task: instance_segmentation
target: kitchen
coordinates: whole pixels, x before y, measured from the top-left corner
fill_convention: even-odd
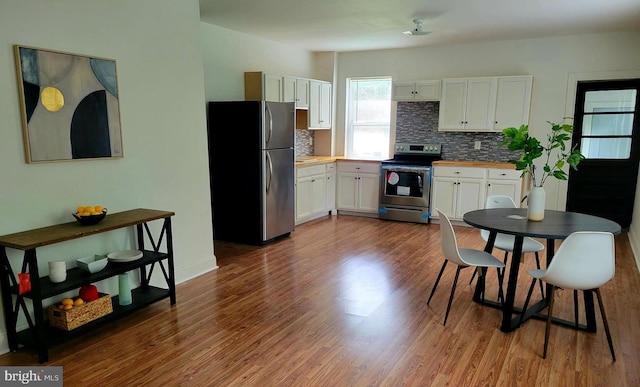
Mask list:
[[[441,80],[445,78],[531,75],[533,80],[530,117],[529,121],[532,133],[539,136],[544,132],[547,119],[556,120],[571,115],[577,79],[584,79],[638,76],[633,70],[603,71],[607,66],[596,65],[588,53],[595,43],[590,37],[580,35],[501,42],[470,43],[453,46],[442,46],[430,47],[428,52],[412,48],[380,51],[346,52],[335,53],[323,52],[312,54],[311,59],[288,55],[291,60],[272,65],[274,58],[283,47],[275,42],[270,51],[258,45],[250,46],[272,60],[237,64],[245,71],[262,71],[266,73],[287,75],[332,82],[333,125],[332,130],[299,130],[297,146],[313,140],[313,149],[307,144],[306,154],[314,158],[325,156],[344,157],[345,135],[346,78],[358,77],[391,76],[395,83],[429,79]],[[434,130],[433,134],[436,142],[456,146],[454,159],[474,160],[476,156],[482,161],[506,161],[506,151],[496,160],[498,136],[493,133],[461,133],[447,132],[443,134]],[[408,141],[416,138],[410,126],[411,121],[403,122],[403,116],[426,123],[425,127],[437,127],[428,120],[436,120],[438,113],[427,114],[430,105],[433,110],[439,102],[392,102],[392,144],[398,140],[396,131],[403,135],[405,128]],[[207,100],[227,99],[230,94],[236,99],[244,99],[244,74],[235,72],[226,82],[227,98],[216,93],[219,80],[205,73]],[[552,49],[559,45],[583,49],[581,68],[588,68],[594,71],[576,71],[571,56],[559,55],[553,65],[533,53]],[[547,187],[547,209],[564,209],[566,198],[566,182],[550,181]],[[602,45],[597,48],[609,54],[602,56],[610,59],[620,56],[617,47]],[[211,32],[218,31],[219,27],[203,24],[203,29]],[[411,106],[420,106],[420,113],[410,113]],[[631,69],[636,65],[628,62],[618,67]],[[205,64],[214,58],[205,52]],[[481,60],[467,61],[467,55]],[[477,140],[481,145],[479,150],[474,149]],[[247,44],[244,38],[236,43]],[[394,120],[398,114],[399,122]]]

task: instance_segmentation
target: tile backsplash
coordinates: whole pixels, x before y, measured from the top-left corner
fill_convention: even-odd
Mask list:
[[[489,133],[477,132],[473,133],[443,132],[438,131],[439,101],[421,101],[419,102],[398,102],[397,107],[396,130],[396,142],[438,143],[442,145],[442,159],[447,160],[478,161],[486,161],[505,162],[514,157],[513,153],[509,152],[507,148],[497,146],[504,136],[500,133]],[[481,141],[481,149],[475,151],[474,146],[476,141]]]
[[[314,155],[314,146],[310,144],[314,136],[314,132],[310,130],[306,129],[295,129],[295,156],[305,156]]]

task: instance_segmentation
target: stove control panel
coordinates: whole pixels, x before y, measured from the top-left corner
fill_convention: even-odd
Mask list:
[[[396,143],[395,150],[395,155],[413,155],[436,156],[441,156],[441,144],[426,144],[404,143]]]

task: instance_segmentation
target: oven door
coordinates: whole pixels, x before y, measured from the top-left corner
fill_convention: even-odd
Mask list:
[[[431,167],[424,166],[394,165],[384,164],[381,167],[381,179],[380,204],[387,204],[429,208],[431,174]]]

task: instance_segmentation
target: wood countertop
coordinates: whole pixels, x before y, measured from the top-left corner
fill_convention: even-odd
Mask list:
[[[309,161],[296,161],[295,164],[296,168],[330,163],[338,161],[355,162],[363,162],[380,163],[382,160],[372,160],[352,159],[348,159],[343,156],[301,156]]]
[[[474,161],[467,161],[445,160],[433,161],[433,166],[448,166],[471,167],[491,168],[510,169],[515,169],[515,165],[511,163],[505,162]]]

